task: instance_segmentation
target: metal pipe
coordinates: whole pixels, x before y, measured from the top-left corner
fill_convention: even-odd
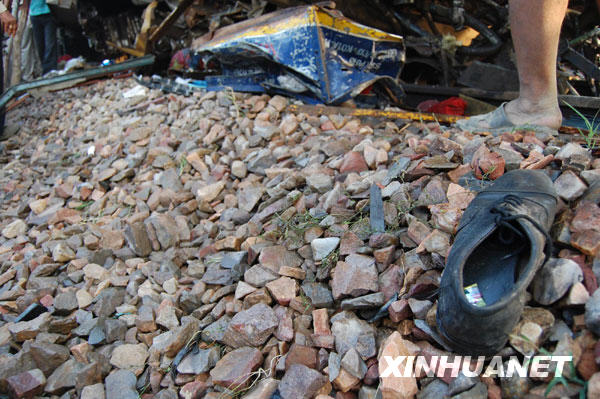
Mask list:
[[[411,31],[420,37],[428,38],[432,38],[434,36],[417,25],[413,23],[410,19],[404,16],[396,11],[393,11],[393,14],[400,24],[405,28]]]
[[[568,42],[570,46],[575,46],[587,40],[596,36],[600,35],[600,27],[596,27],[590,31]]]

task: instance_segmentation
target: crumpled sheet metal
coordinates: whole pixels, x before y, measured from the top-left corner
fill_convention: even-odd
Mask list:
[[[191,66],[205,70],[216,61],[220,64],[220,76],[206,76],[208,89],[217,90],[230,87],[234,90],[260,92],[264,91],[279,92],[312,102],[316,100],[328,104],[341,103],[359,94],[377,81],[385,80],[385,84],[392,85],[398,88],[397,80],[405,60],[405,49],[402,37],[364,26],[347,19],[339,12],[320,5],[312,5],[285,9],[220,29],[206,42],[192,47],[197,57],[191,57],[195,64]]]

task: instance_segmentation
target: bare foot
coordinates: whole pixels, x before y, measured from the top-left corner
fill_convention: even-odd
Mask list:
[[[516,125],[532,125],[545,126],[554,129],[559,129],[562,123],[562,115],[558,104],[543,105],[532,103],[518,98],[505,105],[505,113],[510,122]]]
[[[518,98],[508,103],[504,104],[496,110],[489,113],[475,116],[455,122],[455,126],[463,130],[470,131],[495,131],[495,130],[527,125],[548,128],[555,131],[561,126],[562,120],[562,116],[558,105],[555,101],[548,104],[534,103]]]

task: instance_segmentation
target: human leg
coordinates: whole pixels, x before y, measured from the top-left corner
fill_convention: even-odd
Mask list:
[[[33,30],[34,41],[40,60],[43,60],[45,49],[44,28],[43,19],[39,16],[30,16],[31,21]]]
[[[44,74],[52,70],[56,70],[57,68],[58,51],[56,31],[56,25],[53,16],[50,14],[45,14],[44,32],[45,46],[44,44],[45,53],[44,51],[43,66]]]
[[[511,29],[516,56],[520,83],[520,93],[517,99],[507,104],[506,111],[508,118],[513,122],[517,124],[527,123],[533,121],[538,124],[555,128],[560,127],[562,119],[557,98],[556,63],[561,26],[567,9],[568,0],[511,0],[509,4]]]
[[[503,110],[508,124],[520,125],[529,124],[544,126],[556,129],[561,125],[562,119],[557,98],[556,73],[556,63],[561,26],[567,9],[568,0],[509,0],[511,32],[516,56],[520,87],[519,97],[505,105]],[[458,123],[458,127],[484,129],[490,126],[489,119],[483,115],[470,122]]]
[[[30,17],[29,19],[28,17],[22,38],[21,45],[22,80],[28,81],[32,80],[41,73],[41,62],[38,55],[33,35],[33,30]]]

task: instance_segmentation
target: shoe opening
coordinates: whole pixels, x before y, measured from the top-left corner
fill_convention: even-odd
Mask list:
[[[499,301],[512,291],[529,261],[530,255],[530,242],[518,222],[513,222],[504,226],[499,227],[480,244],[469,256],[463,268],[463,289],[468,301],[475,306],[483,307],[492,305]]]

